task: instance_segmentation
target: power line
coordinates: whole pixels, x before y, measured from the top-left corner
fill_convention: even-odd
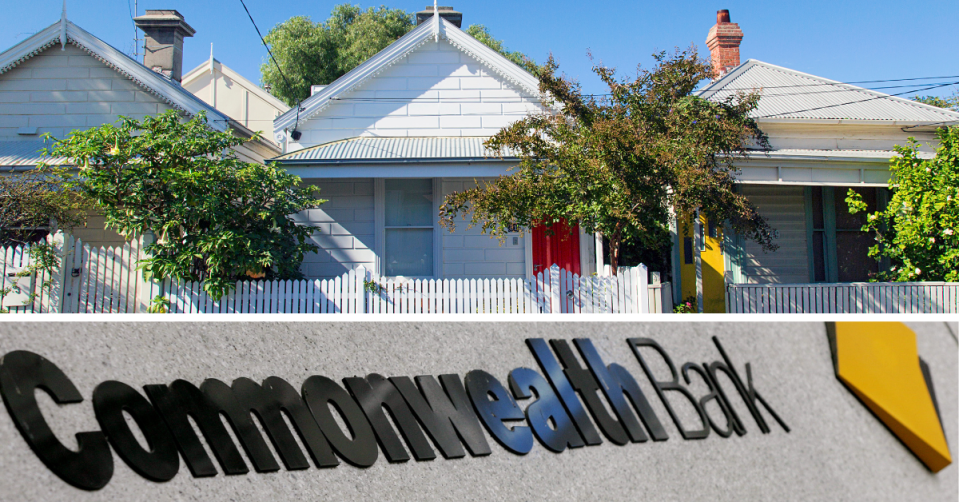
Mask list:
[[[951,76],[918,77],[895,79],[868,80],[860,81],[838,82],[827,82],[811,84],[795,84],[775,86],[762,86],[763,89],[786,88],[827,86],[848,85],[866,83],[877,83],[898,82],[922,80],[947,79],[959,78],[959,75],[949,75]],[[742,87],[738,88],[724,87],[718,90],[752,90],[756,87]],[[916,86],[926,85],[926,82],[921,84],[916,84]]]
[[[908,91],[895,94],[877,96],[865,99],[817,107],[799,110],[792,110],[764,116],[756,117],[757,119],[770,118],[783,115],[824,109],[851,104],[866,102],[878,99],[883,99],[896,96],[917,92],[939,88],[951,85],[955,85],[959,84],[959,80],[955,82],[952,82],[930,86],[925,88]]]
[[[241,4],[246,12],[258,35],[263,45],[267,50],[270,57],[287,86],[290,93],[294,96],[294,91],[293,87],[283,72],[282,69],[276,60],[269,46],[265,41],[249,10],[245,4],[244,0],[240,0]],[[297,111],[295,124],[293,130],[295,134],[298,121],[301,101],[298,100],[296,107]],[[294,138],[295,141],[298,138]]]
[[[502,104],[533,103],[532,98],[526,98],[519,96],[515,98],[485,98],[479,97],[442,98],[436,97],[387,98],[365,97],[332,97],[329,101],[344,102],[355,102],[359,103],[366,102],[391,103],[415,103],[419,104],[428,103],[488,103],[493,104],[498,103]],[[855,91],[860,89],[836,89],[802,92],[771,94],[762,94],[762,98],[777,97],[787,97]],[[876,91],[883,89],[911,88],[930,85],[928,83],[906,85],[884,86],[869,88],[861,88],[861,90]],[[946,86],[955,84],[955,82],[936,82],[933,86]],[[608,96],[612,94],[588,94],[583,97]],[[926,89],[914,89],[897,95],[919,92]],[[764,90],[773,87],[763,88]]]

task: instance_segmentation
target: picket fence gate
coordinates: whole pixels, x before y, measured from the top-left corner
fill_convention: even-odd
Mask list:
[[[555,265],[529,280],[514,278],[448,279],[410,279],[378,277],[361,267],[330,279],[273,281],[259,280],[239,281],[230,293],[217,300],[210,298],[199,282],[146,281],[136,268],[137,259],[142,259],[143,242],[135,240],[121,246],[92,247],[64,232],[48,237],[61,261],[61,266],[51,274],[43,272],[33,277],[19,277],[20,292],[9,294],[1,301],[11,312],[114,313],[144,313],[158,296],[166,299],[168,313],[597,313],[645,313],[671,310],[669,283],[649,285],[646,266],[622,267],[618,275],[606,277],[578,276]],[[29,265],[28,248],[2,248],[4,283]],[[51,288],[39,288],[49,280]],[[31,300],[30,291],[38,293]]]
[[[728,285],[726,294],[727,312],[734,313],[959,313],[959,283],[933,282],[904,282],[900,283],[824,283],[802,284],[742,284]]]

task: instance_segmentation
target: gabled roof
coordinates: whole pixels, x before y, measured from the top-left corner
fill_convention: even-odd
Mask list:
[[[508,152],[502,157],[485,147],[486,137],[357,137],[315,146],[289,153],[271,160],[284,165],[297,164],[361,163],[398,162],[422,162],[439,161],[450,162],[513,161],[517,160],[516,155]]]
[[[69,43],[79,48],[107,66],[128,78],[161,101],[186,114],[192,116],[202,111],[206,112],[208,123],[211,128],[222,131],[232,128],[245,137],[253,136],[253,132],[204,102],[178,84],[153,71],[100,39],[67,20],[65,14],[62,19],[0,54],[0,75],[16,67],[25,61],[58,44],[64,47]],[[260,141],[272,149],[276,147],[267,142]]]
[[[244,77],[238,73],[214,58],[212,61],[215,69],[258,97],[263,100],[282,111],[288,111],[290,107],[258,85]],[[208,60],[207,62],[202,63],[182,77],[181,82],[184,85],[210,71],[211,64]]]
[[[427,42],[444,38],[455,47],[475,58],[508,81],[527,91],[534,96],[539,96],[538,81],[536,77],[441,17],[437,22],[431,20],[423,23],[363,63],[339,78],[321,91],[300,103],[300,112],[298,117],[295,107],[277,118],[274,123],[274,130],[278,132],[294,127],[297,120],[304,121],[318,114],[338,97],[346,93],[382,72]]]
[[[959,123],[959,113],[843,83],[750,59],[700,91],[701,97],[715,101],[723,100],[741,91],[760,90],[762,94],[758,107],[751,115],[760,120],[795,119],[872,121],[914,125],[925,124],[946,124]]]

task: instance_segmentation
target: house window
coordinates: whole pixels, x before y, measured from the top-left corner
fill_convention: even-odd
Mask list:
[[[428,277],[433,275],[433,182],[429,179],[386,179],[385,184],[385,221],[384,273],[389,276]]]
[[[883,189],[867,187],[854,188],[868,205],[867,213],[850,214],[845,200],[848,189],[843,187],[810,187],[807,192],[808,209],[807,222],[812,227],[807,234],[810,238],[809,244],[811,273],[810,278],[815,282],[864,282],[880,270],[880,262],[868,256],[868,250],[875,242],[872,235],[861,231],[867,214],[876,211],[880,206],[886,195]]]

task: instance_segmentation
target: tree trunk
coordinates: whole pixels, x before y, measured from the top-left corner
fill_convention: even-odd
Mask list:
[[[617,272],[620,255],[620,243],[621,245],[618,232],[609,238],[609,254],[611,274],[615,276]]]

